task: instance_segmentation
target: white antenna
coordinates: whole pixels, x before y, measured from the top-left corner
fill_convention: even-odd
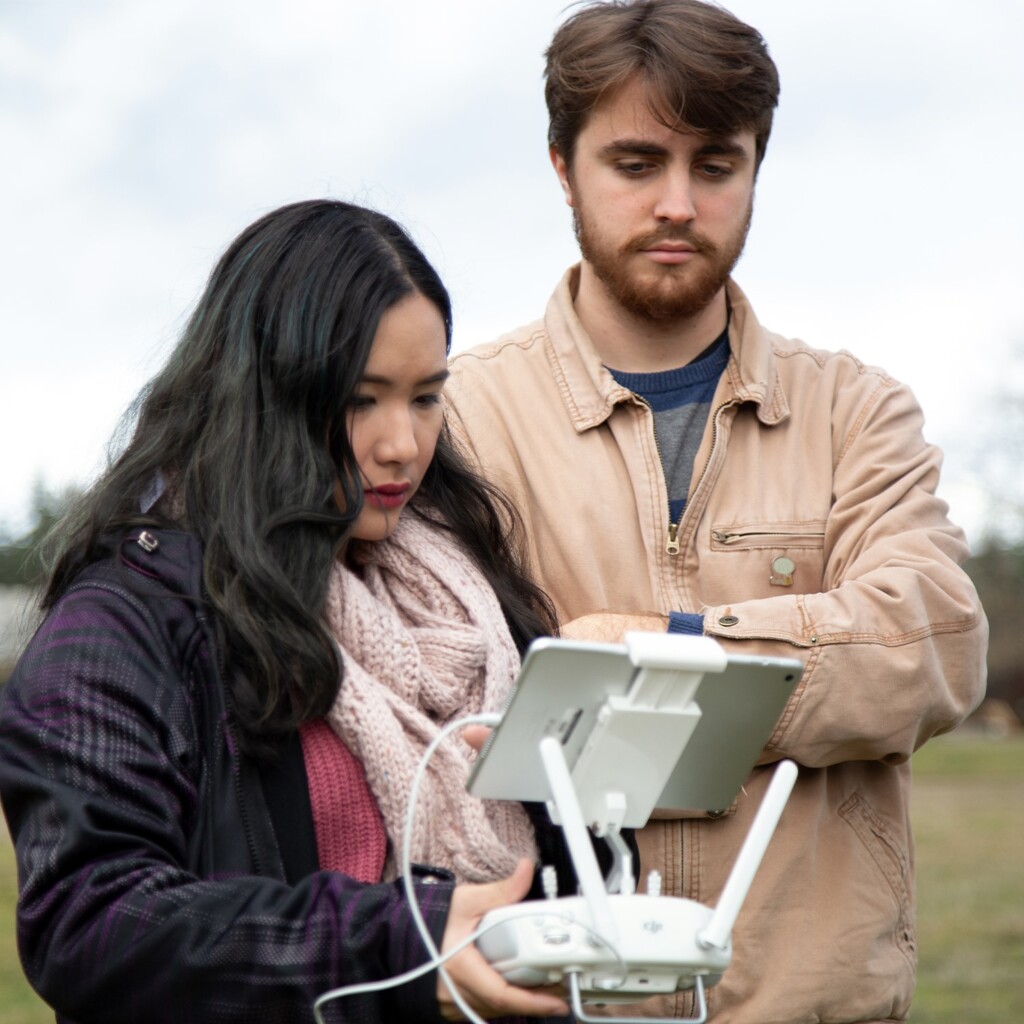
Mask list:
[[[552,792],[552,801],[557,808],[559,820],[582,891],[592,914],[595,927],[614,944],[616,929],[603,878],[593,849],[565,760],[560,740],[549,736],[540,740],[539,749]]]
[[[792,760],[784,760],[779,763],[715,908],[710,923],[697,936],[698,945],[706,949],[727,949],[733,926],[779,820],[798,775],[797,765]]]

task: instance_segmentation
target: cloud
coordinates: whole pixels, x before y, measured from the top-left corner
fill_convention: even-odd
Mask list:
[[[0,31],[0,132],[8,157],[0,167],[0,276],[5,291],[0,306],[0,428],[6,436],[0,522],[18,519],[37,474],[56,484],[95,473],[117,415],[162,358],[220,251],[245,224],[279,203],[326,193],[371,204],[403,220],[439,267],[456,300],[456,346],[463,347],[540,316],[548,295],[575,253],[568,216],[546,157],[541,55],[565,7],[563,0],[532,0],[496,5],[470,0],[239,2],[132,0],[7,5]],[[846,346],[915,385],[939,441],[962,429],[964,409],[984,400],[988,368],[1022,331],[1016,296],[1023,273],[1024,199],[1015,183],[1024,143],[1015,131],[1024,75],[1016,50],[1024,17],[1015,0],[978,0],[969,11],[950,0],[822,4],[817,0],[738,0],[728,6],[763,30],[782,72],[782,102],[758,189],[755,226],[737,275],[766,325],[823,347]],[[969,472],[951,453],[947,475]]]

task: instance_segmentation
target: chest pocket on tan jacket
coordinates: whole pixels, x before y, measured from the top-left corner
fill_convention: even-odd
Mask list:
[[[822,589],[823,565],[824,521],[722,523],[711,528],[710,549],[717,572],[728,575],[744,593],[733,596],[733,600],[777,596],[782,593],[815,593]]]

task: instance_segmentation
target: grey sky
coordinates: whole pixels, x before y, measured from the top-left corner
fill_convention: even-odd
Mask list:
[[[265,210],[291,200],[328,194],[371,204],[404,222],[441,270],[456,303],[456,347],[466,347],[540,315],[552,287],[575,256],[569,216],[547,160],[540,56],[561,16],[562,0],[395,2],[360,0],[177,0],[8,0],[0,5],[0,225],[0,426],[4,440],[0,523],[18,524],[36,476],[53,485],[90,478],[121,410],[165,355],[210,266],[233,235]],[[782,100],[757,195],[754,228],[736,275],[766,326],[825,348],[845,347],[914,385],[928,417],[930,437],[947,447],[946,490],[956,517],[972,526],[982,515],[971,487],[972,449],[965,430],[1000,381],[999,357],[1024,331],[1019,299],[1024,278],[1021,107],[1024,100],[1024,6],[1013,0],[975,0],[968,9],[949,0],[858,1],[739,0],[727,6],[762,30],[782,73]]]

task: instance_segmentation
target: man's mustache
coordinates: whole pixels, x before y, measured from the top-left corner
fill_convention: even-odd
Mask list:
[[[684,243],[698,253],[711,254],[717,251],[717,247],[705,237],[684,226],[672,225],[665,225],[656,231],[634,239],[626,245],[626,250],[630,252],[641,251],[652,247],[661,242],[671,242]]]

